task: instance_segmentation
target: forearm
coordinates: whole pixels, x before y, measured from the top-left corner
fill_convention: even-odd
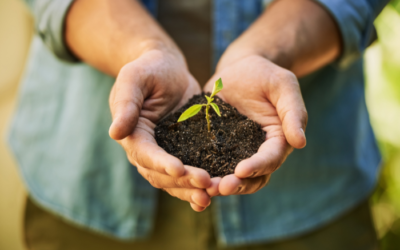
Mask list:
[[[115,77],[123,66],[127,63],[136,59],[145,51],[153,49],[158,49],[170,51],[178,56],[182,56],[174,43],[138,1],[126,0],[77,0],[72,5],[66,18],[65,40],[68,47],[77,57],[98,69],[106,73]]]
[[[258,54],[285,68],[290,70],[300,77],[310,73],[333,61],[339,56],[341,49],[341,40],[339,31],[332,17],[319,5],[311,0],[299,0],[295,1],[287,0],[278,0],[273,3],[248,30],[239,37],[227,50],[236,50],[232,55],[222,59],[220,65],[222,68],[226,61],[230,61],[238,59],[249,54]]]

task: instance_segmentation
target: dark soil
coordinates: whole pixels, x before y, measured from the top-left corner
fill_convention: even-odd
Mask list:
[[[194,96],[186,105],[176,112],[163,119],[155,128],[155,137],[158,145],[168,152],[181,160],[185,165],[189,165],[205,169],[209,173],[211,177],[222,176],[234,173],[234,169],[241,160],[248,158],[255,154],[260,146],[265,140],[266,132],[261,129],[260,125],[241,114],[233,107],[216,96],[214,102],[219,106],[221,113],[221,118],[210,107],[211,133],[207,129],[207,123],[205,117],[205,106],[197,115],[179,123],[176,122],[184,110],[195,104],[206,104],[206,99],[203,94]]]

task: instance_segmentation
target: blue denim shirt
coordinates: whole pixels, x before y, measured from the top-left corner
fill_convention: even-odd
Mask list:
[[[25,182],[33,199],[45,208],[78,225],[121,239],[135,239],[148,236],[152,231],[158,192],[140,176],[135,168],[128,161],[122,148],[107,135],[111,120],[108,98],[114,79],[83,63],[78,62],[63,43],[63,27],[65,14],[73,0],[29,0],[29,4],[35,17],[37,34],[32,43],[29,58],[21,88],[18,106],[9,136],[9,143],[15,155]],[[318,0],[336,20],[343,38],[343,54],[337,61],[301,79],[301,88],[309,115],[307,134],[308,144],[306,148],[294,151],[280,169],[273,174],[269,185],[253,195],[213,197],[218,239],[222,244],[232,245],[270,241],[300,234],[321,226],[333,220],[368,197],[376,182],[380,157],[370,124],[365,102],[362,53],[370,42],[373,32],[373,21],[387,1],[383,0]],[[216,61],[231,42],[254,21],[262,11],[263,0],[213,0],[213,56]],[[156,13],[156,0],[147,0],[143,3],[152,13]]]

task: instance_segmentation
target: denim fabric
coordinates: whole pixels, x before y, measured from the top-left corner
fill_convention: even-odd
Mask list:
[[[9,136],[9,143],[14,153],[31,196],[38,204],[75,224],[111,236],[126,240],[146,237],[151,233],[155,211],[157,190],[150,186],[129,163],[122,148],[108,137],[108,128],[111,123],[111,117],[108,105],[108,95],[114,80],[84,63],[78,63],[65,46],[62,35],[65,14],[72,0],[30,0],[29,4],[36,19],[37,34],[33,40],[29,59],[21,88],[18,106]],[[300,80],[303,95],[309,114],[307,133],[308,147],[293,152],[279,170],[274,173],[268,186],[253,195],[221,197],[214,198],[214,212],[216,217],[218,239],[222,244],[231,245],[270,241],[300,234],[322,226],[358,204],[370,194],[376,182],[380,156],[370,124],[364,96],[363,62],[360,56],[368,43],[373,20],[387,1],[371,0],[319,0],[336,19],[343,37],[344,53],[339,61],[341,68],[334,63]],[[215,62],[230,43],[256,19],[266,1],[258,0],[214,0],[213,4],[214,36],[213,46]],[[157,5],[155,0],[147,0],[143,3],[155,14]]]
[[[342,35],[343,45],[343,52],[338,65],[345,68],[360,57],[364,51],[373,41],[376,37],[375,30],[373,24],[375,19],[389,1],[385,0],[365,0],[357,1],[335,0],[314,0],[321,4],[330,13],[337,23]]]

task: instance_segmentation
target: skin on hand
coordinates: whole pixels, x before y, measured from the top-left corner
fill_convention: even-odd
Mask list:
[[[171,195],[192,203],[192,207],[197,211],[202,211],[210,204],[211,200],[205,189],[212,188],[211,178],[205,170],[185,165],[177,158],[167,153],[157,145],[154,136],[154,129],[157,122],[171,112],[181,107],[194,95],[200,93],[200,87],[188,70],[184,61],[168,52],[157,50],[152,50],[145,53],[136,60],[124,66],[121,70],[112,89],[109,100],[113,121],[109,132],[110,136],[121,144],[127,153],[128,160],[137,167],[138,171],[153,187],[165,190]]]
[[[292,149],[284,140],[284,136],[293,147],[301,147],[305,145],[304,133],[298,128],[305,128],[306,115],[297,83],[294,76],[278,67],[280,74],[272,74],[268,77],[263,70],[278,69],[264,57],[276,62],[279,58],[293,57],[287,65],[295,65],[295,73],[306,74],[331,60],[339,51],[336,47],[327,50],[314,35],[321,33],[325,44],[335,45],[338,40],[329,36],[331,27],[335,27],[330,18],[326,23],[326,13],[321,13],[310,0],[289,1],[283,0],[275,2],[270,15],[263,14],[248,31],[230,46],[222,58],[217,69],[218,75],[228,84],[220,96],[244,114],[263,125],[264,129],[268,132],[266,141],[255,156],[240,163],[235,174],[224,178],[210,178],[204,170],[184,166],[180,160],[168,154],[157,145],[154,136],[154,125],[166,115],[182,106],[191,96],[200,92],[198,84],[188,71],[183,56],[175,44],[156,22],[144,9],[138,1],[124,0],[80,0],[73,3],[66,17],[65,41],[69,48],[77,57],[101,71],[117,78],[110,95],[110,106],[113,118],[109,134],[123,146],[131,163],[137,166],[138,170],[153,186],[163,189],[172,195],[189,202],[194,210],[201,211],[207,207],[212,196],[239,193],[248,193],[255,192],[268,181],[270,173],[280,165]],[[299,108],[304,118],[290,126],[290,121],[296,121]],[[295,40],[298,34],[309,39]],[[285,108],[285,105],[296,106],[298,103],[297,109]],[[302,69],[301,65],[313,65],[306,69]],[[214,77],[208,85],[209,87],[218,77]],[[281,17],[290,15],[291,19]],[[240,99],[237,93],[243,93]],[[250,97],[257,90],[256,96]],[[271,91],[276,87],[279,91]]]
[[[209,176],[206,171],[188,166],[184,166],[180,160],[168,154],[158,146],[154,138],[154,130],[155,124],[169,113],[179,108],[193,95],[200,93],[200,87],[188,70],[184,57],[176,45],[144,8],[139,1],[125,0],[80,0],[72,3],[66,18],[65,41],[69,49],[75,56],[99,70],[116,78],[109,100],[113,121],[109,131],[110,136],[122,145],[130,162],[137,167],[139,173],[155,187],[165,190],[172,195],[189,202],[196,211],[203,211],[210,203],[210,195],[206,193],[207,188],[210,194],[216,193],[216,186]]]
[[[322,67],[336,59],[340,55],[341,47],[341,39],[339,30],[334,20],[326,10],[313,0],[281,0],[274,1],[260,17],[237,39],[228,47],[218,63],[216,73],[205,87],[205,91],[210,91],[215,80],[221,77],[224,83],[224,90],[218,94],[221,98],[235,107],[243,114],[260,124],[267,133],[266,140],[255,155],[240,162],[237,166],[233,175],[228,175],[221,179],[218,187],[220,195],[245,194],[250,194],[259,190],[267,184],[272,173],[279,168],[294,148],[302,148],[306,145],[305,130],[308,119],[297,78],[308,74]]]
[[[238,109],[238,111],[261,125],[266,134],[266,140],[261,146],[256,154],[251,157],[240,162],[237,166],[234,174],[223,177],[219,184],[219,191],[221,195],[244,194],[254,193],[266,185],[271,175],[284,161],[288,155],[292,152],[293,148],[302,148],[307,144],[304,132],[307,122],[307,114],[297,80],[293,73],[274,64],[261,56],[252,55],[241,59],[222,69],[207,83],[204,90],[209,91],[216,78],[222,77],[224,84],[224,89],[218,94],[222,99]]]

